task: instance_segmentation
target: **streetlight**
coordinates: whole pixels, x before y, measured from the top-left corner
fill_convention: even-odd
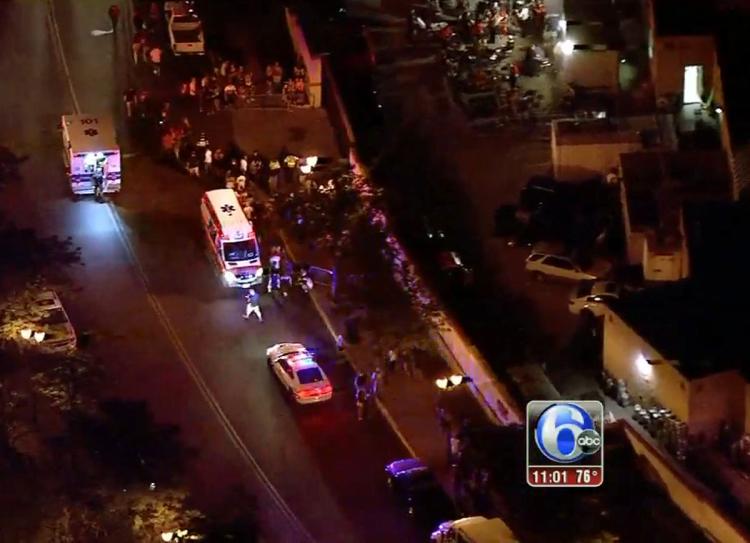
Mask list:
[[[574,50],[574,43],[570,40],[566,40],[560,43],[560,51],[561,51],[563,55],[568,56],[572,54]]]
[[[436,387],[442,391],[450,389],[472,381],[472,379],[468,376],[455,374],[447,377],[442,377],[435,380]]]
[[[165,542],[180,541],[188,535],[188,529],[179,529],[175,531],[167,531],[161,533],[161,539]]]

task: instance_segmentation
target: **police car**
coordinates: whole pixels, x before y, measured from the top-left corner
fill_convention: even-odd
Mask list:
[[[313,355],[300,343],[280,343],[270,347],[266,351],[268,365],[280,381],[285,390],[300,404],[306,404],[322,402],[332,398],[332,386],[327,376],[315,361]]]

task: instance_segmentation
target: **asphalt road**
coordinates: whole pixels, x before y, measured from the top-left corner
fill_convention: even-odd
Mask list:
[[[269,541],[305,541],[304,531],[324,542],[417,541],[421,539],[386,490],[382,469],[386,462],[404,454],[401,444],[381,419],[357,423],[350,394],[351,370],[336,359],[331,341],[308,299],[298,295],[281,306],[263,299],[264,324],[241,320],[242,305],[239,293],[222,288],[202,246],[197,204],[203,187],[183,174],[137,154],[124,160],[123,193],[115,197],[111,206],[71,200],[63,170],[58,122],[62,112],[120,113],[120,95],[128,79],[129,44],[124,36],[92,35],[91,31],[107,29],[106,1],[54,0],[55,24],[49,19],[47,2],[14,0],[0,4],[0,77],[4,82],[4,114],[0,116],[0,142],[17,154],[30,156],[21,169],[23,179],[1,196],[0,208],[20,225],[34,227],[44,233],[71,236],[82,248],[84,266],[73,271],[81,290],[67,303],[76,328],[94,332],[93,349],[103,356],[112,379],[110,393],[148,401],[159,422],[178,424],[186,444],[198,453],[191,462],[190,484],[201,506],[219,508],[234,485],[245,485],[257,498],[261,523]],[[332,402],[309,409],[290,405],[265,366],[265,346],[285,340],[299,340],[317,349],[336,390]],[[68,73],[56,52],[54,33],[58,28]],[[121,140],[126,153],[130,149],[126,128],[120,123]]]

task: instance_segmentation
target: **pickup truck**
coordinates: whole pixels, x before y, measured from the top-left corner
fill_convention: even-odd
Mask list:
[[[205,43],[202,23],[199,17],[190,9],[185,4],[171,3],[169,10],[165,4],[165,16],[167,19],[167,27],[172,50],[175,55],[191,54],[196,55],[201,55],[205,54]]]

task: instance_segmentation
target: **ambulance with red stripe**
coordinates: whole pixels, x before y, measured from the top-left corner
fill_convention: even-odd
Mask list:
[[[234,191],[230,189],[219,189],[205,192],[201,201],[201,215],[205,233],[207,237],[210,252],[222,276],[224,282],[228,287],[247,288],[262,282],[263,270],[260,258],[260,249],[252,223],[245,215]]]

